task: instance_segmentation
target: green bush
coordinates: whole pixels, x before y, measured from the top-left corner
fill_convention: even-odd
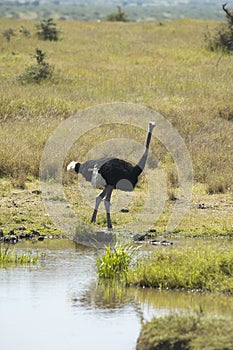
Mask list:
[[[18,80],[23,83],[40,83],[41,81],[52,77],[54,69],[54,67],[47,62],[45,60],[46,53],[41,50],[37,48],[36,51],[35,57],[37,62],[36,64],[33,64],[26,68],[26,69],[23,73],[18,76]]]
[[[30,37],[31,35],[30,31],[26,28],[23,26],[22,25],[19,31],[22,35],[26,37]]]
[[[120,6],[118,6],[118,12],[116,13],[109,14],[106,19],[107,21],[118,22],[127,22],[128,20],[127,15],[122,11]]]
[[[220,50],[228,52],[232,52],[233,50],[233,12],[228,11],[226,8],[226,4],[222,5],[223,9],[226,13],[226,15],[227,23],[222,24],[217,30],[216,32],[212,34],[208,30],[205,36],[205,40],[207,44],[207,48],[212,51]]]
[[[50,19],[45,19],[40,22],[40,23],[36,25],[37,31],[37,33],[36,33],[39,39],[44,40],[54,41],[58,41],[60,32],[57,28],[55,23],[54,23],[52,18],[48,18]]]
[[[9,43],[11,39],[11,37],[15,35],[15,31],[11,28],[7,29],[6,29],[2,34]]]

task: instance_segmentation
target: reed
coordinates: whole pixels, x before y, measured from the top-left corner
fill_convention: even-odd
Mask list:
[[[130,266],[130,264],[138,249],[132,246],[122,246],[116,245],[112,250],[110,246],[106,246],[105,252],[102,256],[98,257],[96,261],[98,276],[101,279],[113,279],[127,276],[127,272]]]
[[[8,246],[5,248],[2,247],[4,246],[0,246],[0,266],[13,265],[19,265],[36,264],[38,261],[38,254],[33,254],[32,250],[29,250],[26,252],[18,254],[15,250],[16,249],[10,250]]]

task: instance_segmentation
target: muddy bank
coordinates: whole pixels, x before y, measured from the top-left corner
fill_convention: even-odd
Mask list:
[[[31,242],[39,241],[43,241],[49,239],[58,239],[65,238],[67,237],[56,234],[50,234],[48,235],[42,234],[37,230],[33,229],[29,230],[24,226],[22,226],[16,229],[13,229],[7,232],[4,232],[3,229],[0,229],[0,243],[11,244],[15,244],[24,241],[33,241]]]

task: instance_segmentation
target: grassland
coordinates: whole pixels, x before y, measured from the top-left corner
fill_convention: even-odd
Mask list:
[[[233,86],[232,56],[206,50],[203,35],[208,25],[209,29],[217,28],[218,23],[210,21],[186,20],[160,23],[111,23],[57,22],[58,26],[62,31],[61,40],[54,42],[39,41],[35,35],[35,22],[29,21],[0,19],[0,34],[11,27],[16,33],[9,42],[2,37],[0,55],[1,122],[0,133],[0,176],[5,198],[1,218],[1,226],[6,227],[17,225],[15,216],[20,217],[18,209],[13,205],[9,208],[6,197],[10,202],[16,187],[20,196],[27,195],[37,181],[41,156],[45,144],[52,131],[66,118],[87,107],[110,102],[127,102],[139,104],[149,107],[159,112],[173,124],[185,141],[191,156],[195,174],[194,195],[191,210],[178,229],[180,233],[204,234],[221,233],[232,235],[231,211],[232,207],[232,140]],[[39,84],[22,84],[15,78],[34,62],[32,57],[37,47],[47,53],[47,61],[55,67],[54,78]],[[89,216],[89,210],[78,197],[74,197],[72,189],[77,185],[64,178],[67,196],[77,210],[81,210],[84,220]],[[161,145],[153,143],[152,151],[160,161],[161,165],[168,175],[171,164],[168,154]],[[100,132],[97,139],[93,137],[82,139],[78,149],[81,159],[95,145],[107,136]],[[31,213],[30,225],[48,220],[43,212],[42,203]],[[156,225],[162,231],[167,220],[172,202],[170,201]],[[118,213],[116,222],[131,221],[130,216]],[[32,35],[26,37],[19,33],[21,27],[27,28]],[[143,205],[143,200],[130,210],[132,215]],[[204,210],[195,209],[197,203],[204,203],[208,208]],[[28,222],[27,206],[22,206],[23,215]],[[143,196],[143,185],[136,194]],[[139,139],[144,139],[144,135],[138,135]],[[14,216],[10,215],[11,210],[15,211]],[[72,156],[68,154],[67,161]]]

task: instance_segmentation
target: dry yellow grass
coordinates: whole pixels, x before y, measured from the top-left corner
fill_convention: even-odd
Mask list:
[[[57,27],[62,30],[61,40],[57,42],[39,41],[35,35],[35,22],[29,21],[0,19],[0,33],[9,28],[15,29],[16,34],[8,43],[2,36],[0,50],[0,92],[1,96],[0,127],[0,176],[9,176],[19,180],[19,184],[27,180],[28,175],[38,176],[40,159],[46,141],[51,133],[61,121],[84,108],[110,102],[130,102],[150,107],[159,112],[173,124],[185,141],[191,155],[196,181],[203,184],[208,193],[232,192],[232,136],[233,86],[232,55],[206,51],[203,34],[208,24],[209,30],[218,27],[218,22],[191,20],[167,21],[162,26],[157,23],[126,23],[58,22]],[[46,60],[55,67],[55,75],[53,79],[39,84],[20,84],[15,77],[24,71],[25,67],[35,62],[31,57],[37,47],[47,53]],[[170,178],[169,170],[172,164],[167,153],[160,144],[153,144],[151,148]],[[100,133],[99,139],[83,140],[79,149],[80,155],[85,154],[94,146],[96,141],[105,139]],[[27,38],[18,33],[21,25],[31,31],[31,37]],[[144,139],[143,135],[137,136]]]

